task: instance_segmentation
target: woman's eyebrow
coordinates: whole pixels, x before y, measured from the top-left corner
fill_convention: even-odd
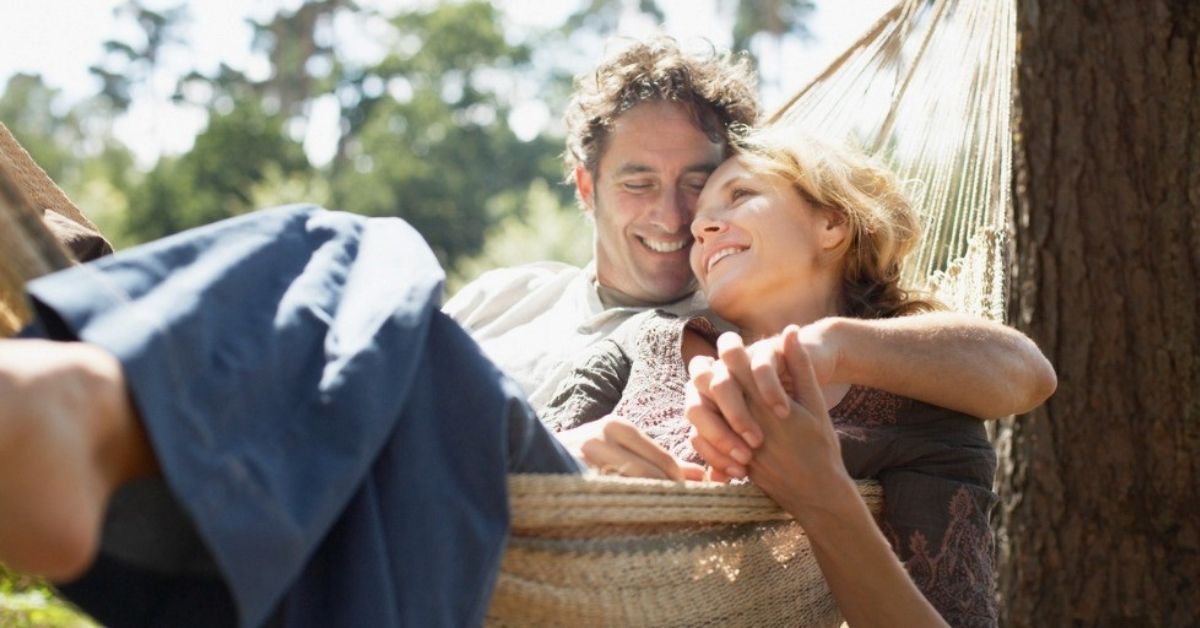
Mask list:
[[[718,191],[723,192],[736,184],[750,178],[743,174],[738,174],[725,178],[718,187]]]

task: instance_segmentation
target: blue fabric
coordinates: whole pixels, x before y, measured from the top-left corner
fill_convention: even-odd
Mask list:
[[[470,337],[437,309],[444,275],[426,244],[412,228],[397,219],[368,219],[303,205],[259,212],[176,236],[38,280],[27,287],[40,318],[32,329],[59,338],[75,337],[106,348],[119,359],[170,490],[210,552],[235,603],[239,624],[260,625],[272,617],[287,625],[458,626],[481,624],[508,528],[505,471],[574,472],[578,465],[538,423],[512,383],[484,358]]]

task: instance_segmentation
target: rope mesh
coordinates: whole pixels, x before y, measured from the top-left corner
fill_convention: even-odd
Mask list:
[[[769,123],[859,146],[888,164],[910,187],[921,215],[925,236],[904,271],[905,285],[929,290],[954,309],[1002,320],[1005,313],[1007,249],[1012,212],[1011,167],[1011,110],[1016,40],[1015,7],[1012,1],[958,2],[951,0],[906,0],[888,13],[830,67],[771,118]]]

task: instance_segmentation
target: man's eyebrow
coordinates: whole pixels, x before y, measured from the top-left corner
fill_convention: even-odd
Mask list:
[[[719,166],[721,162],[717,161],[718,162],[709,162],[691,165],[685,169],[685,173],[692,173],[699,172],[710,176]]]
[[[651,173],[655,172],[655,169],[649,165],[636,163],[626,163],[619,168],[616,173],[618,175],[632,174]]]
[[[618,168],[616,175],[653,173],[658,171],[650,165],[633,162],[635,163],[627,163]],[[700,172],[707,175],[712,173],[720,164],[720,162],[707,162],[690,165],[684,169],[684,173],[688,174]]]

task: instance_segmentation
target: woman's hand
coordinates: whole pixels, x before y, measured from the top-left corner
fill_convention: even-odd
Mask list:
[[[558,438],[571,453],[580,458],[590,467],[631,477],[641,477],[679,481],[688,480],[704,480],[706,471],[702,466],[677,459],[627,420],[616,416],[610,415],[557,434]]]
[[[693,425],[692,445],[713,467],[716,473],[739,478],[747,476],[745,467],[753,457],[753,450],[763,442],[762,428],[749,408],[753,403],[770,409],[778,418],[786,417],[791,411],[791,378],[785,366],[785,344],[791,343],[803,349],[819,384],[827,383],[836,366],[838,350],[825,332],[827,325],[819,321],[805,327],[789,326],[780,335],[763,339],[746,348],[738,334],[726,333],[718,339],[718,361],[705,357],[694,358],[689,364],[691,379],[687,389],[685,415]]]

